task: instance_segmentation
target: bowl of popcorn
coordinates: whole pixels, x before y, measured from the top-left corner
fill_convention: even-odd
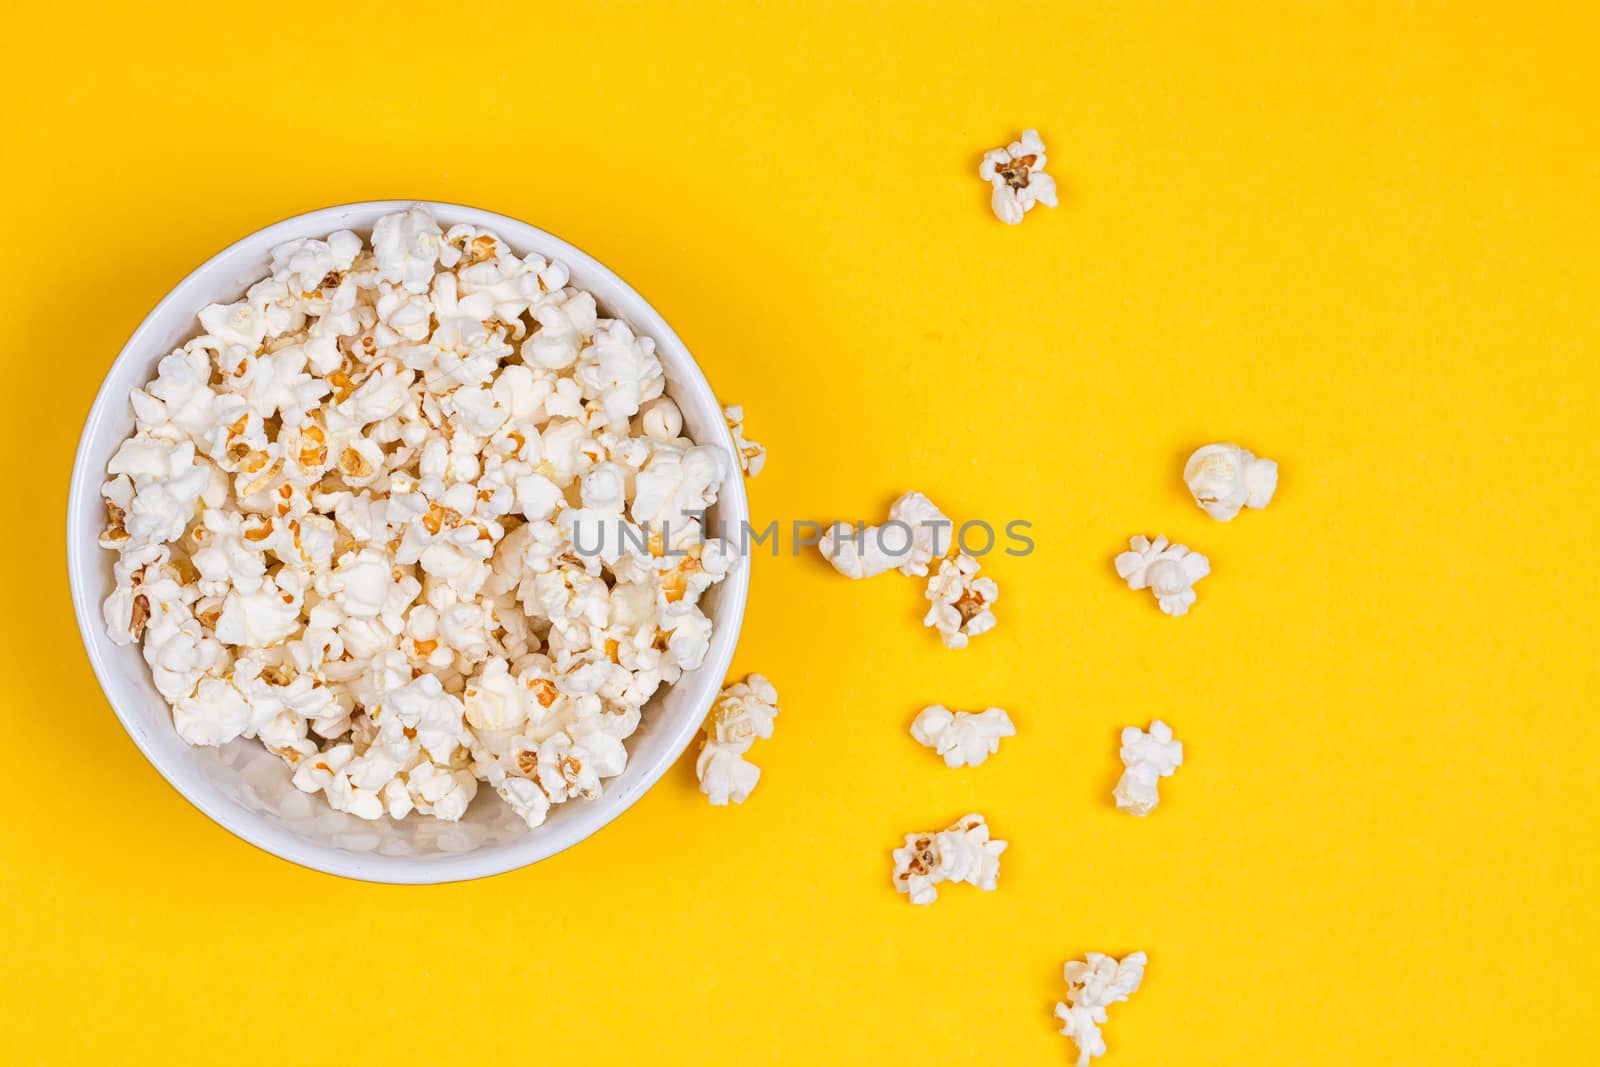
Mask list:
[[[203,813],[253,845],[313,869],[377,882],[418,883],[471,879],[525,866],[580,841],[623,812],[668,769],[695,735],[729,667],[743,614],[749,573],[735,546],[749,518],[736,449],[716,397],[684,345],[649,303],[590,255],[532,226],[478,209],[440,203],[370,202],[315,211],[266,228],[225,249],[181,282],[136,329],[96,395],[77,454],[69,499],[68,554],[74,606],[88,655],[116,715],[153,766]]]

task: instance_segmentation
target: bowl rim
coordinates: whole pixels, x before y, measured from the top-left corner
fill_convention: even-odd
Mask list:
[[[140,753],[174,791],[218,826],[259,850],[313,871],[370,883],[418,885],[467,881],[517,870],[555,855],[595,834],[624,813],[675,765],[694,737],[726,677],[741,633],[748,595],[750,562],[741,556],[721,586],[717,624],[702,672],[715,683],[696,716],[686,716],[671,732],[663,753],[626,787],[604,792],[563,823],[506,848],[422,857],[356,853],[306,841],[226,799],[202,789],[197,797],[153,751],[142,730],[113,695],[114,668],[106,661],[108,639],[98,605],[89,597],[87,574],[103,552],[97,541],[75,537],[77,515],[99,503],[98,489],[105,473],[90,466],[89,453],[94,429],[114,405],[128,403],[125,393],[110,386],[123,363],[166,354],[149,352],[155,319],[184,292],[241,245],[258,245],[263,255],[279,243],[301,237],[321,237],[343,227],[330,221],[353,212],[387,214],[420,206],[472,217],[466,221],[498,233],[510,246],[563,261],[577,277],[602,276],[638,302],[654,320],[646,326],[630,321],[661,348],[675,348],[687,370],[678,386],[703,394],[720,413],[722,406],[694,355],[653,304],[614,270],[563,238],[510,216],[455,202],[424,199],[391,199],[341,203],[297,214],[259,228],[223,247],[185,275],[147,312],[107,368],[83,423],[70,476],[65,528],[70,593],[80,638],[105,700]],[[748,501],[734,443],[726,422],[718,418],[713,442],[729,454],[730,474],[717,498],[724,524],[748,524]]]

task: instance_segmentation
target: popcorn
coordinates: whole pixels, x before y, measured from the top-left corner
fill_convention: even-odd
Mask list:
[[[695,767],[701,790],[713,805],[723,806],[733,803],[742,803],[754,789],[761,775],[760,768],[747,760],[742,755],[707,740],[697,758]]]
[[[839,573],[856,580],[873,577],[896,567],[896,557],[888,553],[882,545],[880,527],[847,526],[837,523],[825,532],[818,543],[818,549]]]
[[[871,577],[897,567],[904,575],[925,576],[933,559],[943,556],[949,550],[953,523],[925,495],[909,491],[891,505],[889,521],[882,526],[849,526],[835,524],[826,531],[818,544],[819,550],[840,573],[854,579]]]
[[[1153,541],[1141,535],[1130,539],[1130,550],[1119,554],[1114,561],[1118,575],[1126,580],[1130,589],[1139,590],[1149,587],[1157,598],[1161,611],[1172,616],[1183,616],[1196,599],[1193,585],[1211,572],[1208,558],[1181,545],[1171,544],[1165,536],[1159,536]]]
[[[173,703],[173,724],[180,737],[192,745],[214,746],[224,744],[241,735],[249,725],[250,709],[242,694],[225,680],[213,677],[202,680],[195,692]]]
[[[701,517],[715,497],[716,488],[729,474],[725,452],[706,446],[696,446],[685,449],[671,443],[661,443],[655,447],[647,464],[635,475],[635,495],[629,510],[634,521],[650,535],[661,535],[665,548],[679,548],[702,538]]]
[[[741,469],[748,477],[756,477],[764,467],[766,456],[766,450],[764,446],[746,439],[744,432],[744,413],[741,405],[731,405],[724,408],[724,416],[734,441],[735,450],[738,455]]]
[[[622,741],[608,734],[592,717],[540,744],[538,751],[538,781],[555,803],[574,797],[594,798],[600,795],[602,779],[620,774],[626,762],[626,751]]]
[[[424,207],[381,218],[368,246],[348,230],[273,248],[268,274],[236,301],[200,309],[201,334],[160,360],[153,380],[130,395],[135,429],[108,462],[102,546],[114,554],[114,587],[101,610],[115,642],[139,645],[182,738],[200,746],[254,738],[290,766],[295,787],[361,819],[462,818],[483,782],[532,827],[566,799],[598,796],[627,765],[627,746],[655,692],[705,660],[713,627],[698,601],[735,563],[727,545],[705,536],[705,515],[732,469],[725,450],[688,440],[652,340],[603,315],[563,265],[517,255],[494,234],[461,225],[444,232]],[[773,707],[754,690],[727,703],[720,749],[742,764],[744,730],[770,732]],[[724,795],[745,795],[754,780],[735,766]]]
[[[1024,130],[1021,139],[1004,148],[993,150],[985,154],[979,168],[979,176],[993,185],[992,210],[1003,223],[1018,224],[1037,202],[1053,208],[1058,204],[1054,179],[1042,173],[1047,161],[1044,145],[1035,129]]]
[[[1136,816],[1146,816],[1159,804],[1158,779],[1173,775],[1183,761],[1183,745],[1175,740],[1171,728],[1161,720],[1154,720],[1147,733],[1132,725],[1122,731],[1120,757],[1126,768],[1114,791],[1117,809]]]
[[[931,605],[924,619],[924,625],[935,628],[948,648],[956,649],[965,648],[971,637],[985,633],[997,623],[991,607],[998,598],[998,587],[992,579],[975,577],[981,567],[975,559],[963,553],[941,562],[938,572],[929,579],[926,595]]]
[[[1194,452],[1185,465],[1184,480],[1197,504],[1213,518],[1225,522],[1230,521],[1244,506],[1260,510],[1269,504],[1275,492],[1278,479],[1278,468],[1275,461],[1258,457],[1250,451],[1232,443],[1217,443],[1204,446]]]
[[[950,532],[954,523],[925,496],[917,492],[908,492],[897,499],[891,507],[889,519],[891,524],[900,524],[910,530],[910,547],[899,567],[901,573],[910,576],[926,576],[931,561],[945,555],[950,546]]]
[[[167,543],[178,539],[192,518],[195,504],[209,483],[208,472],[199,464],[194,441],[141,431],[123,443],[107,465],[108,474],[126,476],[132,484],[131,494],[119,490],[126,503],[119,508],[123,515],[113,515],[114,524],[126,535],[127,547]]]
[[[641,429],[646,436],[655,440],[666,441],[675,441],[681,432],[683,424],[681,411],[669,397],[661,396],[641,407],[640,416]],[[741,452],[741,465],[747,462]]]
[[[1090,952],[1084,961],[1068,961],[1064,967],[1064,978],[1068,985],[1067,1002],[1056,1004],[1055,1014],[1062,1023],[1061,1034],[1071,1037],[1079,1051],[1077,1067],[1087,1067],[1093,1059],[1105,1054],[1107,1049],[1099,1028],[1107,1022],[1106,1008],[1112,1004],[1126,1001],[1141,985],[1147,963],[1147,954],[1139,950],[1118,961],[1107,955]]]
[[[771,738],[778,711],[776,690],[764,676],[751,673],[745,681],[728,685],[718,697],[704,727],[706,737],[696,763],[696,771],[702,791],[713,805],[743,803],[760,779],[760,769],[744,758],[756,738]]]
[[[931,604],[923,623],[937,630],[948,648],[965,648],[971,637],[991,630],[996,622],[991,606],[998,597],[998,587],[992,579],[976,577],[980,566],[974,558],[958,551],[952,558],[953,522],[923,494],[909,491],[893,503],[888,521],[882,526],[835,524],[825,532],[818,543],[819,551],[842,574],[853,579],[872,577],[897,567],[905,575],[928,576],[935,560],[939,561],[924,593]]]
[[[264,648],[286,640],[300,629],[300,617],[304,588],[304,577],[296,571],[284,569],[275,577],[263,582],[259,591],[244,594],[236,589],[228,593],[215,626],[216,639],[225,644],[258,648]]]
[[[949,767],[976,766],[998,751],[1000,739],[1015,735],[1015,729],[1007,713],[993,706],[980,713],[952,712],[941,705],[932,705],[923,709],[912,723],[911,734],[918,743],[935,750]]]
[[[427,293],[434,276],[434,264],[444,258],[450,260],[443,265],[451,266],[460,253],[444,243],[441,230],[425,207],[417,206],[405,212],[385,216],[375,224],[371,242],[377,270],[377,280],[403,286],[408,293]]]
[[[964,882],[989,892],[996,888],[999,871],[999,856],[1007,849],[1008,842],[990,839],[989,828],[981,815],[973,814],[963,818],[942,832],[907,835],[905,846],[894,851],[895,869],[893,879],[897,892],[909,894],[912,904],[929,905],[938,897],[935,886],[943,882]]]
[[[594,342],[583,350],[576,367],[576,378],[584,390],[585,399],[598,400],[601,410],[612,426],[623,426],[639,411],[641,404],[662,394],[664,386],[664,371],[655,355],[654,342],[648,338],[636,337],[625,323],[613,320],[596,329]]]

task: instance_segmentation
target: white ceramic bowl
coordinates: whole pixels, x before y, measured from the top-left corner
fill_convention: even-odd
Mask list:
[[[368,236],[377,218],[419,202],[384,200],[327,208],[283,221],[243,238],[199,267],[166,296],[139,326],[112,365],[88,415],[72,473],[67,520],[69,575],[75,611],[89,659],[116,714],[139,749],[177,791],[222,827],[265,851],[319,871],[376,882],[435,883],[488,876],[534,863],[588,837],[627,809],[670,767],[690,743],[725,677],[737,640],[749,587],[745,559],[703,601],[715,631],[705,663],[651,700],[639,731],[629,740],[630,762],[598,799],[560,804],[541,827],[529,830],[489,788],[481,789],[466,817],[456,825],[419,817],[369,822],[327,808],[325,801],[292,788],[287,767],[254,741],[237,741],[220,749],[192,748],[179,739],[137,646],[115,646],[106,635],[100,605],[112,587],[112,555],[96,544],[106,516],[99,494],[107,462],[134,425],[128,392],[152,379],[158,359],[198,332],[196,313],[209,302],[230,302],[268,271],[269,248],[298,237],[320,237],[345,227]],[[689,436],[735,453],[719,403],[684,344],[652,306],[613,272],[577,248],[541,230],[504,216],[460,205],[425,202],[443,227],[465,222],[494,230],[522,255],[532,252],[567,263],[575,285],[593,292],[603,310],[653,338]],[[736,461],[711,519],[736,532],[749,515]]]

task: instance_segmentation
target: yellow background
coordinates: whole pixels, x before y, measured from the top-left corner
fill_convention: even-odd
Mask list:
[[[1574,1063],[1593,1059],[1600,728],[1596,724],[1597,266],[1596,17],[1575,5],[1230,3],[948,6],[460,3],[29,5],[0,20],[6,417],[5,814],[0,820],[0,1023],[7,1062],[437,1063],[1069,1063],[1051,1016],[1063,960],[1090,950],[1150,952],[1146,988],[1111,1012],[1109,1064]],[[814,558],[758,558],[736,669],[768,673],[783,696],[776,737],[754,751],[766,776],[743,808],[709,808],[684,762],[616,825],[561,857],[480,884],[390,889],[313,874],[254,850],[205,821],[147,767],[111,715],[81,654],[67,598],[61,523],[75,437],[103,372],[147,309],[209,253],[267,222],[330,203],[384,197],[451,199],[523,217],[592,251],[657,304],[772,456],[750,493],[757,519],[876,517],[899,491],[918,487],[958,518],[1031,519],[1038,551],[987,565],[1002,587],[999,629],[956,654],[920,626],[920,582],[841,580]],[[905,832],[936,827],[977,810],[1011,843],[997,894],[956,887],[922,910],[890,890],[888,852]],[[1273,507],[1216,525],[1186,499],[1180,461],[1200,442],[1234,437],[1283,463]],[[1136,532],[1172,534],[1213,558],[1193,613],[1175,621],[1117,583],[1109,559]],[[1009,229],[990,217],[978,156],[1031,124],[1042,131],[1064,202]],[[906,735],[915,711],[931,702],[1011,708],[1021,733],[983,768],[950,772]],[[1159,716],[1176,726],[1188,759],[1146,821],[1112,810],[1118,728]]]

